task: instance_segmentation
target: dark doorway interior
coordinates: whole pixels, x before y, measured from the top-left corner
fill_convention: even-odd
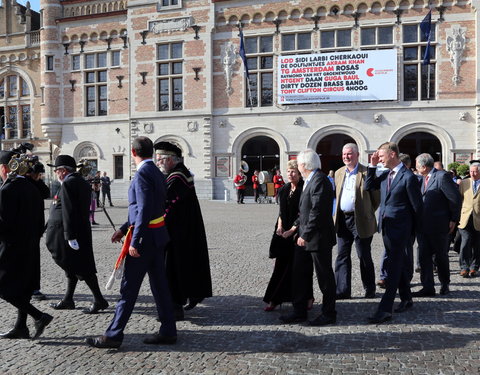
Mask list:
[[[401,139],[398,145],[401,153],[409,154],[412,161],[412,166],[415,166],[415,159],[419,154],[424,153],[429,153],[433,157],[434,161],[441,161],[442,157],[442,149],[441,144],[437,137],[429,133],[423,132],[416,132],[407,135]]]
[[[247,174],[246,190],[245,195],[253,195],[252,183],[251,178],[255,169],[262,171],[267,171],[271,173],[275,169],[279,167],[279,146],[272,138],[265,136],[257,136],[246,141],[242,148],[241,155],[243,160],[247,162],[249,166],[249,170]],[[236,174],[239,171],[235,171]]]
[[[350,143],[356,143],[353,138],[347,135],[343,134],[332,134],[321,139],[316,148],[316,152],[320,155],[322,167],[322,171],[328,175],[329,170],[333,170],[335,171],[344,165],[342,161],[342,149],[345,144]]]

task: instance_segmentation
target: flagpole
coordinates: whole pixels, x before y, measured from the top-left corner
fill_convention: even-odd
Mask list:
[[[431,65],[432,64],[428,63],[427,74],[427,100],[431,99],[430,98],[430,81]],[[428,46],[427,47],[428,49]]]

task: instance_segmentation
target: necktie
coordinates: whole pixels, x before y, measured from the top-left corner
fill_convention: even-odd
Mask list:
[[[476,194],[478,189],[478,181],[480,181],[480,180],[475,180],[473,186],[474,194]]]
[[[425,178],[424,185],[424,193],[427,189],[429,178],[430,177],[428,174]]]
[[[389,172],[387,183],[387,193],[390,189],[393,178],[395,172],[393,170]]]

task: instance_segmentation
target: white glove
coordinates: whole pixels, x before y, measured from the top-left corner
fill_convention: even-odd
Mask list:
[[[79,250],[80,248],[78,243],[76,239],[72,239],[74,240],[68,240],[68,243],[71,248],[75,250]]]

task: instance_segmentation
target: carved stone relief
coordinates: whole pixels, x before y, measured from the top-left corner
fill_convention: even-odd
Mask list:
[[[222,53],[222,61],[225,79],[226,79],[226,93],[230,96],[233,92],[231,85],[232,78],[237,55],[235,45],[230,41],[224,45]]]
[[[447,50],[450,56],[450,60],[454,73],[452,77],[452,80],[455,85],[459,84],[461,80],[460,74],[459,73],[465,47],[467,41],[465,35],[465,28],[463,28],[458,25],[453,25],[452,28],[447,30]]]

